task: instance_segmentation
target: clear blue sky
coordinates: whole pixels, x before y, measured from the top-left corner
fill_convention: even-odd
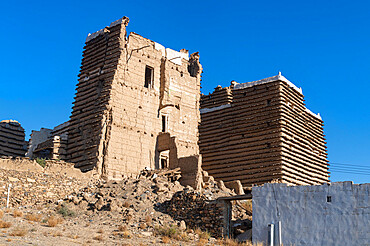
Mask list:
[[[370,66],[370,1],[362,1],[194,1],[91,1],[0,1],[1,36],[0,41],[1,60],[0,119],[15,119],[21,123],[29,136],[31,130],[43,127],[51,128],[69,119],[85,39],[88,33],[97,31],[123,16],[128,16],[131,20],[127,31],[133,31],[173,49],[179,50],[185,48],[192,52],[199,51],[204,69],[202,85],[202,93],[208,93],[218,85],[228,86],[231,80],[247,82],[275,75],[280,72],[303,90],[308,108],[321,114],[325,123],[329,162],[351,164],[356,168],[347,173],[332,170],[332,181],[352,180],[358,183],[370,182],[370,176],[355,173],[370,173],[370,119],[369,98],[370,86],[368,73]],[[348,166],[339,165],[341,171],[348,171]]]

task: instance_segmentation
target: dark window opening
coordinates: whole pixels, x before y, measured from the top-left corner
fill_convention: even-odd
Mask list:
[[[161,165],[160,163],[161,166],[160,167],[161,169],[166,168],[168,168],[167,161],[167,159],[162,158],[161,161]]]
[[[332,197],[331,196],[327,196],[327,202],[332,202]]]
[[[271,104],[271,100],[269,98],[267,101],[267,105],[270,105]]]
[[[166,132],[167,131],[167,127],[166,122],[167,124],[167,117],[164,115],[162,115],[162,132]]]
[[[154,69],[152,67],[146,66],[145,71],[145,82],[144,86],[147,88],[152,88],[153,86]]]

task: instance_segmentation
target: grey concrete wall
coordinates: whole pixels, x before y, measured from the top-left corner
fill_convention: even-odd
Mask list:
[[[358,185],[351,182],[338,182],[334,183],[315,186],[287,186],[287,184],[266,184],[260,187],[255,187],[252,189],[253,199],[253,242],[267,242],[268,236],[268,224],[281,221],[282,225],[282,241],[284,245],[357,245],[370,245],[370,201],[369,196],[370,184],[362,184]]]

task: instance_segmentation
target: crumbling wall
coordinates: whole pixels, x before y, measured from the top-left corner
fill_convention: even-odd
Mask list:
[[[199,62],[199,56],[196,52],[189,57],[187,50],[175,51],[167,48],[132,32],[127,38],[125,28],[129,19],[125,17],[97,33],[92,34],[86,43],[81,72],[71,119],[67,153],[78,168],[87,169],[97,167],[102,176],[112,179],[121,179],[124,174],[137,174],[145,167],[157,168],[166,167],[177,168],[177,159],[181,157],[199,154],[197,125],[200,119],[199,109],[200,89],[200,83],[202,68]],[[106,46],[106,52],[97,50],[94,45],[100,42],[102,47]],[[168,134],[168,142],[159,140],[163,134]],[[87,74],[86,70],[93,71],[99,74]],[[91,69],[88,68],[88,61],[93,64]],[[99,86],[104,88],[99,93]],[[89,92],[84,92],[86,86]]]
[[[125,28],[128,22],[128,18],[124,18],[119,21],[113,23],[109,26],[87,37],[84,49],[82,62],[73,109],[72,114],[70,118],[67,149],[67,159],[83,170],[89,170],[97,166],[101,172],[102,167],[103,157],[106,151],[107,137],[109,133],[112,117],[109,102],[111,98],[111,90],[118,63],[123,51],[122,49],[125,36]]]
[[[66,152],[69,126],[69,122],[67,121],[53,128],[54,129],[41,128],[40,131],[32,131],[31,137],[29,141],[28,148],[28,152],[27,150],[26,156],[32,159],[37,158],[56,159],[63,160],[67,160]]]
[[[29,140],[27,154],[26,152],[26,157],[33,158],[33,153],[34,151],[40,143],[47,141],[51,136],[52,130],[47,128],[41,128],[40,131],[38,131],[32,130],[32,132]]]
[[[24,129],[22,128],[20,123],[14,120],[4,120],[0,122],[0,156],[25,156],[26,148],[25,136]]]
[[[369,194],[370,190],[370,184],[362,184],[358,185],[351,182],[335,182],[335,183],[313,186],[287,186],[287,184],[265,184],[264,186],[252,188],[253,202],[253,221],[252,234],[254,242],[263,242],[267,243],[268,229],[268,224],[281,222],[281,227],[282,241],[283,245],[368,245],[370,238],[368,224],[370,220],[370,216],[369,212],[370,206]]]
[[[321,118],[307,110],[304,105],[302,92],[284,77],[280,75],[258,81],[240,84],[233,81],[230,87],[224,89],[217,87],[214,93],[202,97],[201,104],[201,114],[202,120],[199,128],[200,134],[200,152],[203,157],[202,168],[218,180],[229,181],[239,179],[244,187],[274,181],[286,182],[294,184],[321,184],[329,181],[328,168],[326,156],[326,150]],[[293,101],[295,105],[289,104],[287,99]],[[313,147],[317,152],[310,151]]]

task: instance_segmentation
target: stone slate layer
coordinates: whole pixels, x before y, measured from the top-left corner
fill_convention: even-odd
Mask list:
[[[25,156],[25,134],[24,130],[21,126],[17,121],[7,120],[5,120],[0,122],[0,156],[11,156],[18,157]]]
[[[86,170],[91,169],[95,166],[98,160],[98,149],[100,141],[102,137],[102,125],[104,118],[104,113],[107,109],[110,96],[111,85],[113,80],[117,63],[120,56],[120,51],[119,47],[122,46],[121,33],[121,24],[111,28],[107,28],[104,33],[86,43],[83,54],[82,64],[79,76],[79,80],[72,113],[70,119],[68,144],[67,149],[68,154],[67,159],[71,162],[76,163],[76,167]]]
[[[323,128],[323,121],[306,112],[303,96],[283,81],[278,80],[267,83],[255,85],[251,87],[240,89],[233,89],[233,85],[226,88],[216,88],[215,92],[201,98],[201,109],[220,106],[227,101],[231,106],[201,114],[201,123],[199,127],[200,137],[199,145],[203,160],[202,168],[218,180],[229,181],[240,179],[244,187],[274,181],[284,182],[299,185],[305,184],[312,185],[325,183],[329,181],[328,163]],[[225,91],[231,91],[228,93],[219,93]]]

